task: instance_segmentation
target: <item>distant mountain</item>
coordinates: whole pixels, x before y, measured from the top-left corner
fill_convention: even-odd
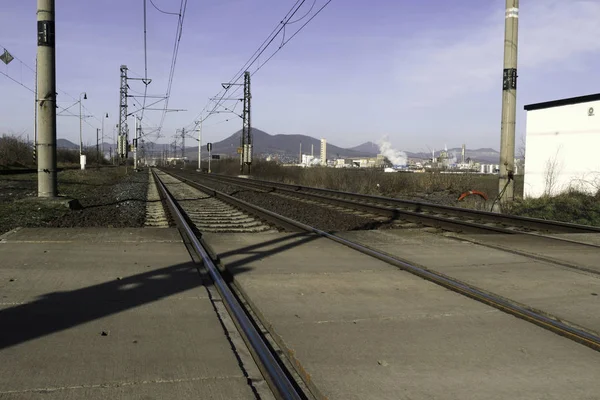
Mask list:
[[[66,139],[57,139],[56,146],[61,149],[79,149],[79,145],[72,142]]]
[[[270,155],[283,155],[294,156],[299,154],[301,145],[303,154],[311,154],[312,150],[315,157],[319,157],[321,144],[320,140],[306,135],[294,134],[283,134],[271,135],[259,129],[253,128],[252,131],[253,136],[254,154],[267,156]],[[213,144],[213,152],[234,155],[240,143],[241,130],[240,130],[224,140]],[[328,157],[355,157],[376,155],[377,151],[368,152],[342,148],[328,142],[327,145],[327,151]]]
[[[57,148],[62,149],[75,149],[79,150],[79,144],[74,143],[66,139],[57,139]],[[109,152],[111,148],[115,151],[115,145],[112,143],[108,143],[104,142],[99,144],[100,150],[107,153]],[[96,144],[92,143],[84,143],[84,148],[94,148]]]
[[[348,149],[349,150],[355,151],[361,153],[370,154],[374,155],[378,154],[380,150],[378,145],[375,143],[369,141],[362,144]]]
[[[318,158],[320,155],[320,140],[306,135],[292,134],[283,134],[271,135],[257,128],[252,128],[253,142],[253,153],[255,157],[265,158],[268,156],[276,157],[283,161],[288,162],[297,161],[300,150],[300,143],[302,143],[302,154],[309,154],[313,151],[314,156]],[[241,129],[235,133],[221,141],[213,143],[212,153],[228,156],[237,156],[237,149],[240,145]],[[328,142],[327,145],[327,158],[338,157],[368,157],[375,156],[379,150],[365,151],[342,148]],[[198,146],[186,147],[185,155],[190,159],[197,159]],[[161,144],[153,144],[155,151],[161,151],[167,148],[172,151],[171,145]],[[208,154],[206,150],[206,143],[203,143],[202,156],[206,157]],[[146,146],[152,146],[148,142]]]
[[[255,157],[265,158],[268,156],[275,157],[285,162],[297,162],[302,142],[302,154],[311,154],[311,146],[313,146],[315,158],[320,156],[320,140],[306,135],[292,134],[281,134],[273,135],[256,128],[252,128],[254,149],[253,153]],[[379,146],[375,143],[370,141],[351,148],[341,148],[329,142],[327,144],[327,158],[375,157],[379,152]],[[212,154],[218,154],[224,156],[237,156],[237,149],[240,145],[241,129],[235,133],[221,141],[213,143]],[[466,149],[466,158],[470,158],[476,162],[491,163],[495,164],[499,163],[499,152],[490,148],[482,148],[478,149]],[[144,146],[149,153],[159,154],[166,150],[172,155],[173,147],[169,144],[145,142]],[[409,158],[422,160],[431,159],[431,153],[421,152],[405,152]],[[197,160],[198,146],[186,147],[185,154],[190,160]],[[460,162],[461,148],[452,148],[447,151],[456,158]],[[202,148],[202,158],[208,157],[205,141]],[[177,148],[177,155],[181,155],[181,149]],[[436,150],[435,155],[440,156],[440,150]],[[189,143],[194,143],[194,139],[189,139]]]

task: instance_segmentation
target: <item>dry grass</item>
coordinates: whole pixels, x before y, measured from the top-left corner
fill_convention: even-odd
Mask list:
[[[497,175],[422,173],[386,173],[372,169],[351,169],[284,167],[272,162],[258,161],[253,164],[252,175],[259,179],[359,193],[420,200],[441,204],[453,205],[485,210],[489,210],[499,191]],[[545,219],[600,226],[600,189],[596,195],[590,195],[573,190],[556,196],[547,196],[537,199],[522,199],[523,189],[523,176],[519,175],[515,181],[515,202],[504,210],[507,213]],[[212,163],[212,172],[231,175],[239,175],[239,161],[230,159]],[[457,202],[458,195],[469,190],[478,190],[488,195],[489,199],[487,202],[476,196],[469,196],[463,201]]]
[[[593,195],[572,190],[556,196],[544,196],[534,199],[526,199],[517,201],[505,210],[507,213],[543,219],[567,222],[586,225],[600,226],[600,191]]]
[[[252,165],[252,175],[256,178],[266,180],[359,193],[396,197],[422,199],[438,203],[454,204],[461,193],[471,190],[478,190],[487,194],[490,200],[483,204],[478,200],[468,200],[460,205],[484,209],[491,207],[491,203],[498,194],[498,177],[494,175],[426,173],[385,173],[379,170],[371,169],[340,169],[320,167],[305,168],[297,167],[284,167],[273,162],[257,161]],[[212,163],[212,172],[221,174],[234,175],[239,174],[239,160],[227,159]],[[518,175],[515,186],[516,197],[522,197],[523,185],[523,177]]]

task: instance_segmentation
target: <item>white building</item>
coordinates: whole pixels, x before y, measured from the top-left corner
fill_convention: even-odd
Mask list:
[[[302,154],[302,160],[301,162],[302,166],[309,166],[313,164],[314,164],[314,162],[315,158],[311,155]]]
[[[527,105],[523,108],[527,111],[524,197],[539,197],[543,195],[554,195],[571,188],[593,193],[600,189],[600,94],[583,96]]]
[[[325,166],[327,165],[326,150],[326,139],[321,139],[320,155],[321,165]]]

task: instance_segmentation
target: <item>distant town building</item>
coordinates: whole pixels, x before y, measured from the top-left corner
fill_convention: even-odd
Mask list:
[[[326,144],[326,139],[322,138],[321,141],[320,155],[321,165],[326,166],[327,164],[327,155],[326,148],[327,142]]]

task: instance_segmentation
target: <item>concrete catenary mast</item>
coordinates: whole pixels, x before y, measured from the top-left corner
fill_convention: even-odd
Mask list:
[[[504,60],[502,96],[502,112],[500,158],[499,185],[499,203],[504,204],[510,202],[514,199],[514,170],[515,136],[516,104],[517,82],[518,30],[519,6],[519,0],[506,0],[505,23]]]
[[[36,84],[38,96],[36,108],[37,108],[38,140],[37,139],[38,197],[50,198],[57,197],[56,144],[56,93],[55,48],[55,0],[38,0],[37,5],[37,80]]]

